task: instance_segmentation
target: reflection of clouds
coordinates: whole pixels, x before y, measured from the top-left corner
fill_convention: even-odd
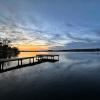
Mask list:
[[[67,55],[65,57],[72,60],[81,60],[79,61],[84,60],[86,60],[88,58],[89,59],[93,58],[95,60],[96,59],[100,59],[100,54],[99,53],[85,52],[80,52],[82,53],[78,52],[79,53],[75,52],[69,52],[71,53],[67,53]]]
[[[69,61],[71,61],[71,64],[68,64],[67,67],[68,69],[77,67],[84,68],[90,68],[88,67],[93,68],[95,67],[96,69],[96,65],[98,68],[98,66],[100,63],[99,64],[100,55],[95,53],[66,53],[68,54],[64,53],[67,54],[65,56],[66,62],[68,58]]]
[[[62,68],[60,69],[65,68],[67,70],[73,69],[77,67],[82,68],[90,68],[88,67],[92,68],[90,67],[94,68],[95,66],[95,68],[99,66],[100,62],[99,64],[100,55],[95,53],[60,53],[60,57],[61,61],[60,59],[59,63],[56,63],[56,66],[60,66],[55,68]]]

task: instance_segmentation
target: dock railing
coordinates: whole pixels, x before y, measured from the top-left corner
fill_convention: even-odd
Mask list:
[[[52,60],[59,60],[59,55],[36,55],[36,60],[49,60],[47,59]]]
[[[23,61],[27,59],[28,61],[28,65],[30,65],[42,62],[52,62],[59,61],[59,55],[37,55],[32,57],[16,58],[4,59],[0,59],[0,70],[3,70],[4,66],[5,67],[4,63],[11,62],[12,61],[16,61],[17,62],[17,66],[15,67],[20,67],[26,64],[22,63],[25,62]]]

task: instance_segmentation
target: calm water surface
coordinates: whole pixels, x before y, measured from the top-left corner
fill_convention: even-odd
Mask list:
[[[10,71],[4,73],[0,73],[0,100],[42,100],[55,99],[61,98],[63,100],[62,98],[66,98],[67,99],[69,100],[73,98],[96,98],[93,100],[98,100],[97,97],[99,98],[100,90],[100,53],[71,53],[58,52],[53,54],[59,54],[60,56],[60,61],[58,62],[52,63],[48,62],[33,66],[29,66],[24,68],[19,69]],[[37,54],[49,54],[47,53],[41,52],[43,53],[35,52],[23,52],[19,54],[18,57],[25,57],[34,56]],[[16,62],[13,62],[8,65],[9,66],[13,65],[12,66],[16,64]],[[26,63],[27,61],[23,62]]]

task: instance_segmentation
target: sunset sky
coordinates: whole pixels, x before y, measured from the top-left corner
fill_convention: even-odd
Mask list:
[[[58,49],[77,48],[96,47],[100,47],[99,42],[100,44],[100,0],[0,0],[0,37],[3,38],[8,38],[12,41],[12,45],[19,47],[20,50],[31,50]]]

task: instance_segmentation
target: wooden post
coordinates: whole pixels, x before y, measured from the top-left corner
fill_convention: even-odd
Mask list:
[[[3,71],[4,62],[2,62],[2,66],[1,68]]]
[[[39,56],[38,59],[39,61]]]
[[[29,58],[29,62],[31,65],[31,58]]]
[[[48,60],[48,55],[47,58]]]
[[[19,59],[18,61],[18,67],[19,65]]]
[[[22,65],[22,58],[21,60],[21,67]]]
[[[0,69],[1,71],[2,64],[0,61]]]
[[[54,59],[55,55],[54,57],[53,55],[53,61]]]
[[[2,70],[2,61],[0,64],[0,70]]]
[[[33,58],[33,64],[34,62],[34,56]]]

